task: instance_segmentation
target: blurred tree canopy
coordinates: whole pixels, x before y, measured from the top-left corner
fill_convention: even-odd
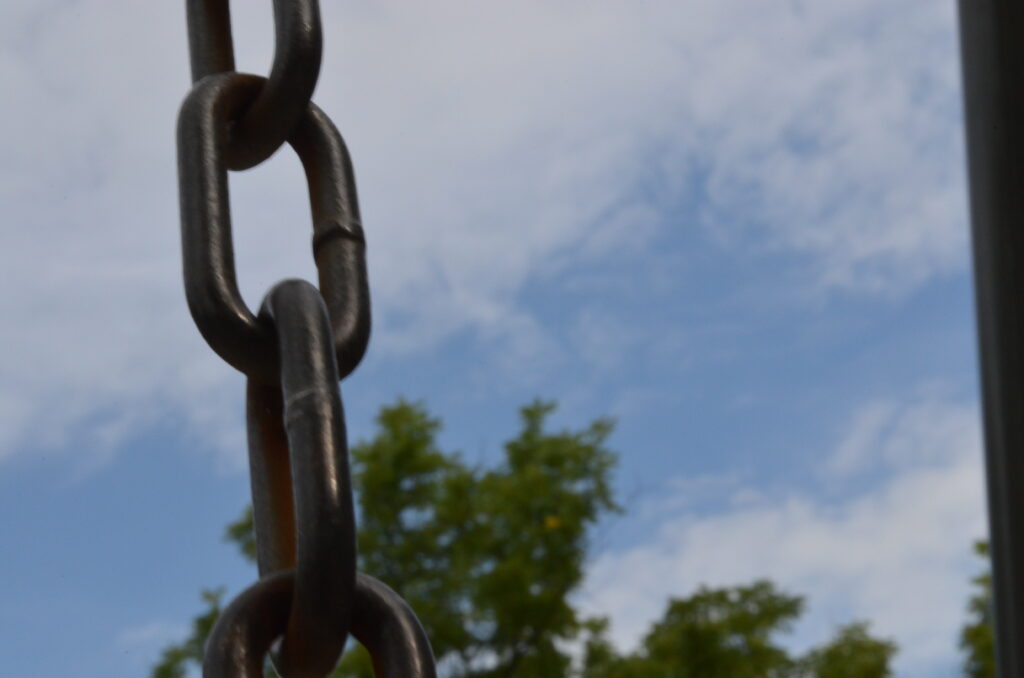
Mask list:
[[[654,623],[636,652],[623,656],[616,653],[604,636],[606,623],[593,624],[586,647],[582,675],[589,678],[885,678],[891,675],[890,661],[897,651],[894,643],[870,637],[865,621],[840,627],[833,639],[803,656],[794,656],[778,643],[778,635],[790,629],[803,610],[804,598],[779,591],[771,581],[761,580],[750,585],[716,589],[702,587],[690,597],[670,600],[662,619]]]
[[[584,562],[593,528],[605,514],[620,511],[612,496],[611,473],[617,457],[604,446],[613,424],[602,418],[577,431],[550,432],[545,424],[555,404],[537,401],[521,409],[521,427],[518,435],[504,445],[504,460],[493,468],[471,467],[457,454],[440,451],[436,439],[441,424],[420,405],[401,401],[380,411],[376,436],[351,448],[352,471],[359,519],[359,568],[382,580],[406,598],[424,624],[440,666],[452,676],[565,676],[572,661],[567,646],[586,625],[569,599],[582,583]],[[196,621],[189,639],[167,648],[152,674],[154,678],[183,678],[189,665],[200,665],[204,641],[219,611],[220,596],[209,592],[203,596],[208,609]],[[251,508],[227,528],[227,537],[252,561],[255,555]],[[368,659],[359,646],[345,654],[336,676],[373,676]]]
[[[801,675],[819,678],[881,678],[892,675],[889,664],[897,650],[897,646],[890,641],[870,637],[867,622],[856,622],[839,628],[833,640],[821,647],[811,651],[801,662]]]
[[[992,602],[992,580],[990,571],[987,566],[984,571],[972,580],[975,590],[968,603],[968,620],[961,632],[960,645],[965,656],[964,669],[968,678],[996,678],[995,649]],[[977,542],[974,551],[988,564],[989,555],[987,542]]]
[[[599,520],[621,510],[614,500],[610,478],[617,458],[605,445],[613,424],[602,418],[578,430],[550,431],[547,423],[555,404],[539,401],[521,408],[519,433],[505,444],[503,460],[491,467],[469,465],[459,454],[440,450],[436,439],[442,425],[420,404],[403,401],[381,408],[374,437],[351,447],[351,460],[359,519],[359,567],[390,585],[411,603],[429,634],[442,676],[466,678],[671,678],[886,678],[897,647],[890,641],[871,637],[863,621],[839,628],[830,642],[796,657],[779,644],[779,636],[789,630],[805,608],[803,598],[780,591],[769,580],[728,588],[701,588],[688,597],[669,600],[664,615],[652,625],[636,652],[621,654],[607,637],[608,620],[583,617],[572,601],[584,577],[584,564]],[[182,678],[201,663],[204,642],[221,609],[222,590],[203,591],[204,611],[194,619],[188,639],[165,648],[151,678]],[[369,678],[374,676],[365,652],[355,642],[344,655],[333,678]],[[226,536],[251,561],[256,558],[251,509],[227,527]]]

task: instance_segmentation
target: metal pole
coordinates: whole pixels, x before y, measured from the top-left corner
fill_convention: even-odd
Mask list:
[[[1024,678],[1024,4],[1017,0],[959,0],[971,201],[971,211],[982,386],[997,650],[998,674],[1003,678]]]

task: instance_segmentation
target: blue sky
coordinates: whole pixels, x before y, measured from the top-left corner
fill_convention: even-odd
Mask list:
[[[376,408],[399,397],[421,399],[446,422],[442,444],[486,463],[516,429],[516,408],[537,396],[559,400],[556,425],[578,427],[603,414],[616,417],[617,489],[628,513],[601,527],[579,602],[588,612],[611,616],[614,641],[631,648],[670,595],[767,576],[809,599],[809,612],[787,642],[800,649],[826,638],[837,624],[861,617],[900,643],[899,677],[932,678],[957,675],[956,636],[975,563],[969,545],[985,534],[954,3],[936,0],[832,0],[828,2],[466,2],[418,4],[391,2],[324,3],[325,55],[316,100],[335,120],[353,152],[368,240],[375,325],[367,360],[342,388],[352,439],[369,436]],[[180,277],[174,121],[189,84],[183,6],[125,0],[12,0],[0,9],[0,81],[8,95],[0,113],[0,256],[3,359],[0,364],[0,578],[8,584],[0,614],[0,657],[11,676],[143,676],[162,645],[183,635],[202,586],[244,587],[255,575],[221,540],[223,526],[248,502],[241,377],[206,348],[187,315]],[[284,152],[231,182],[240,287],[251,306],[280,277],[313,276],[305,189],[297,159]],[[239,68],[265,74],[273,52],[270,3],[235,3],[233,7]]]

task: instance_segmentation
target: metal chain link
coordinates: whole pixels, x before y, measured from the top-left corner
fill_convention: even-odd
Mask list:
[[[242,114],[268,81],[257,76],[232,73],[209,75],[194,86],[182,105],[178,123],[179,174],[185,289],[191,313],[203,337],[222,358],[248,376],[272,383],[276,380],[278,359],[272,328],[258,321],[242,299],[236,282],[224,148],[229,144],[230,121]],[[320,280],[320,288],[330,313],[339,372],[344,377],[354,369],[364,354],[370,331],[370,307],[365,265],[365,245],[350,159],[342,138],[325,114],[311,102],[288,141],[298,153],[306,172],[313,218],[313,247]]]
[[[248,169],[266,160],[284,143],[309,103],[318,78],[322,54],[322,36],[318,1],[314,0],[273,0],[276,40],[276,51],[268,81],[242,115],[232,120],[230,142],[225,150],[224,166],[234,170]],[[233,44],[228,0],[187,0],[187,14],[192,78],[194,83],[211,74],[235,71]]]
[[[224,610],[211,633],[204,662],[204,678],[262,678],[264,664],[277,638],[281,644],[273,659],[283,678],[319,678],[335,667],[350,632],[369,649],[377,676],[389,678],[436,678],[430,643],[411,608],[385,584],[356,571],[356,533],[343,411],[338,382],[359,365],[370,333],[370,310],[363,235],[351,162],[345,144],[329,118],[310,101],[319,73],[322,38],[317,0],[274,0],[276,42],[274,63],[269,78],[235,72],[228,0],[186,0],[193,85],[180,110],[177,136],[184,279],[189,309],[202,336],[217,354],[248,377],[247,398],[250,468],[260,578]],[[286,140],[301,158],[307,178],[313,223],[313,252],[319,276],[319,290],[302,280],[283,280],[269,291],[257,316],[245,305],[237,288],[230,219],[227,171],[251,168],[271,156]]]

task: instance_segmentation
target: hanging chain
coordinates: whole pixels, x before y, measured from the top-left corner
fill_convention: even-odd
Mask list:
[[[273,68],[268,78],[235,72],[228,0],[186,0],[193,87],[181,107],[178,124],[178,162],[185,290],[190,311],[202,336],[220,357],[246,375],[250,471],[260,580],[241,594],[223,611],[209,638],[204,663],[204,678],[260,678],[272,646],[281,639],[272,659],[283,678],[321,678],[333,671],[350,633],[370,651],[377,675],[383,678],[434,678],[436,674],[429,641],[410,607],[385,584],[356,571],[356,534],[344,417],[338,382],[354,370],[365,352],[370,332],[370,309],[363,235],[351,162],[344,141],[328,117],[310,101],[320,68],[322,41],[318,0],[273,0],[276,40]],[[272,287],[256,315],[244,304],[237,286],[232,240],[227,172],[258,166],[286,142],[297,152],[306,173],[313,221],[313,252],[319,277],[319,289],[302,280],[286,280]]]

